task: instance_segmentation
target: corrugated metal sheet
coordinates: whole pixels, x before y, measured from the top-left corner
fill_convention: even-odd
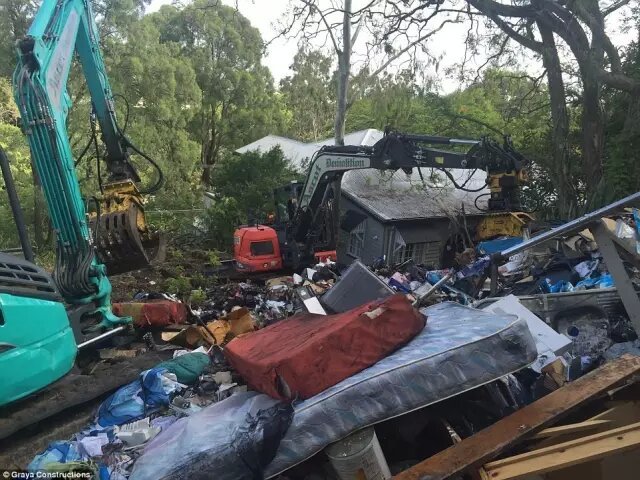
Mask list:
[[[428,181],[429,171],[423,168],[426,188],[422,183],[416,169],[409,177],[403,171],[389,172],[380,172],[374,169],[348,171],[343,177],[342,190],[346,196],[375,216],[383,221],[449,217],[461,211],[463,205],[466,214],[478,214],[482,212],[473,204],[477,196],[483,193],[488,193],[488,188],[476,193],[465,192],[454,188],[452,183],[440,172],[436,183]],[[467,184],[467,188],[474,189],[481,187],[485,182],[486,174],[478,170]],[[471,173],[467,170],[450,170],[457,183],[462,184]],[[478,204],[482,209],[486,208],[486,197],[479,199]]]

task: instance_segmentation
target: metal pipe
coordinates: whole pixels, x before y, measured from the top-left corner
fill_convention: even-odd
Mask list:
[[[504,259],[545,242],[556,237],[563,235],[587,226],[595,221],[600,220],[600,218],[614,212],[620,208],[636,202],[640,202],[640,192],[633,194],[599,209],[582,216],[534,237],[519,244],[502,251],[496,254],[498,260]]]
[[[34,254],[28,236],[26,225],[13,178],[11,173],[9,161],[4,149],[0,146],[0,166],[8,196],[19,238],[24,258],[30,262],[34,262]]]
[[[449,145],[457,145],[461,144],[466,145],[475,145],[480,143],[480,140],[475,139],[453,138],[440,136],[436,136],[413,134],[401,134],[402,137],[410,141],[432,144]]]
[[[421,303],[434,293],[437,290],[456,273],[453,269],[438,281],[426,292],[420,296],[414,301],[412,305],[416,308],[420,307]]]
[[[78,345],[78,349],[81,349],[87,346],[114,335],[125,330],[126,327],[122,326],[115,328],[104,333],[96,337],[90,339]]]

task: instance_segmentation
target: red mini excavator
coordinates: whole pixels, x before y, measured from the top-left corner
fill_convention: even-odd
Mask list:
[[[520,211],[519,188],[526,179],[527,160],[513,148],[510,138],[506,135],[502,144],[487,137],[477,140],[406,134],[390,131],[373,146],[323,146],[312,158],[305,183],[296,182],[274,191],[276,212],[273,225],[240,226],[234,233],[234,252],[235,268],[242,272],[261,272],[276,271],[285,268],[296,269],[329,258],[335,261],[338,234],[340,183],[344,172],[355,169],[402,170],[408,173],[414,168],[426,167],[441,170],[458,189],[464,187],[457,184],[447,169],[486,170],[489,190],[488,211],[492,213],[491,226],[500,226],[492,231],[494,235],[505,229],[505,234],[512,234],[514,218],[525,218],[527,214],[511,213]],[[463,145],[471,147],[466,153],[433,148],[433,145]]]

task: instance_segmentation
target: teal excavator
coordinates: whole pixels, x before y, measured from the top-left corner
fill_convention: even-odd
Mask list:
[[[140,268],[148,264],[162,247],[162,239],[148,228],[144,213],[144,196],[157,190],[162,182],[162,173],[158,165],[127,138],[116,121],[114,99],[100,51],[97,28],[89,0],[43,0],[26,36],[17,43],[18,62],[13,79],[14,97],[21,115],[22,128],[30,147],[34,172],[41,184],[56,240],[56,264],[52,275],[34,264],[6,156],[0,151],[3,174],[26,259],[0,253],[0,400],[0,406],[15,401],[43,388],[61,378],[72,369],[79,347],[128,328],[131,318],[115,316],[111,310],[111,285],[106,275]],[[100,183],[102,194],[85,199],[81,193],[66,125],[71,100],[66,87],[74,54],[78,57],[90,93],[92,106],[92,141],[99,156],[98,132],[104,145],[104,158],[109,178]],[[154,184],[145,190],[130,158],[136,154],[150,162],[156,172]]]

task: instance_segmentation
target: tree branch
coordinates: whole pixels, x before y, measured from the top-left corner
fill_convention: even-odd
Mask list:
[[[473,7],[480,11],[485,13],[489,12],[494,15],[523,18],[527,17],[531,17],[535,15],[535,10],[532,5],[521,6],[507,5],[491,0],[467,0]]]
[[[603,17],[605,17],[630,3],[632,1],[630,0],[621,0],[617,2],[615,2],[608,7],[603,10],[602,13]]]
[[[338,55],[341,51],[334,35],[333,36],[333,31],[328,22],[326,18],[324,13],[317,7],[317,5],[309,0],[301,0],[304,4],[308,6],[310,10],[314,10],[319,14],[322,21],[324,23],[335,50]]]
[[[617,49],[613,44],[604,29],[604,23],[599,21],[589,12],[583,7],[580,2],[572,1],[568,3],[568,8],[578,16],[583,21],[587,24],[593,35],[601,41],[611,63],[611,67],[614,72],[621,72],[622,68],[621,60]]]
[[[422,36],[417,39],[409,44],[405,47],[397,52],[384,62],[384,64],[374,71],[371,75],[373,78],[383,71],[394,61],[416,45],[422,42],[438,32],[448,23],[459,23],[455,20],[451,20],[449,19],[444,21],[443,21],[441,25],[437,28]]]

